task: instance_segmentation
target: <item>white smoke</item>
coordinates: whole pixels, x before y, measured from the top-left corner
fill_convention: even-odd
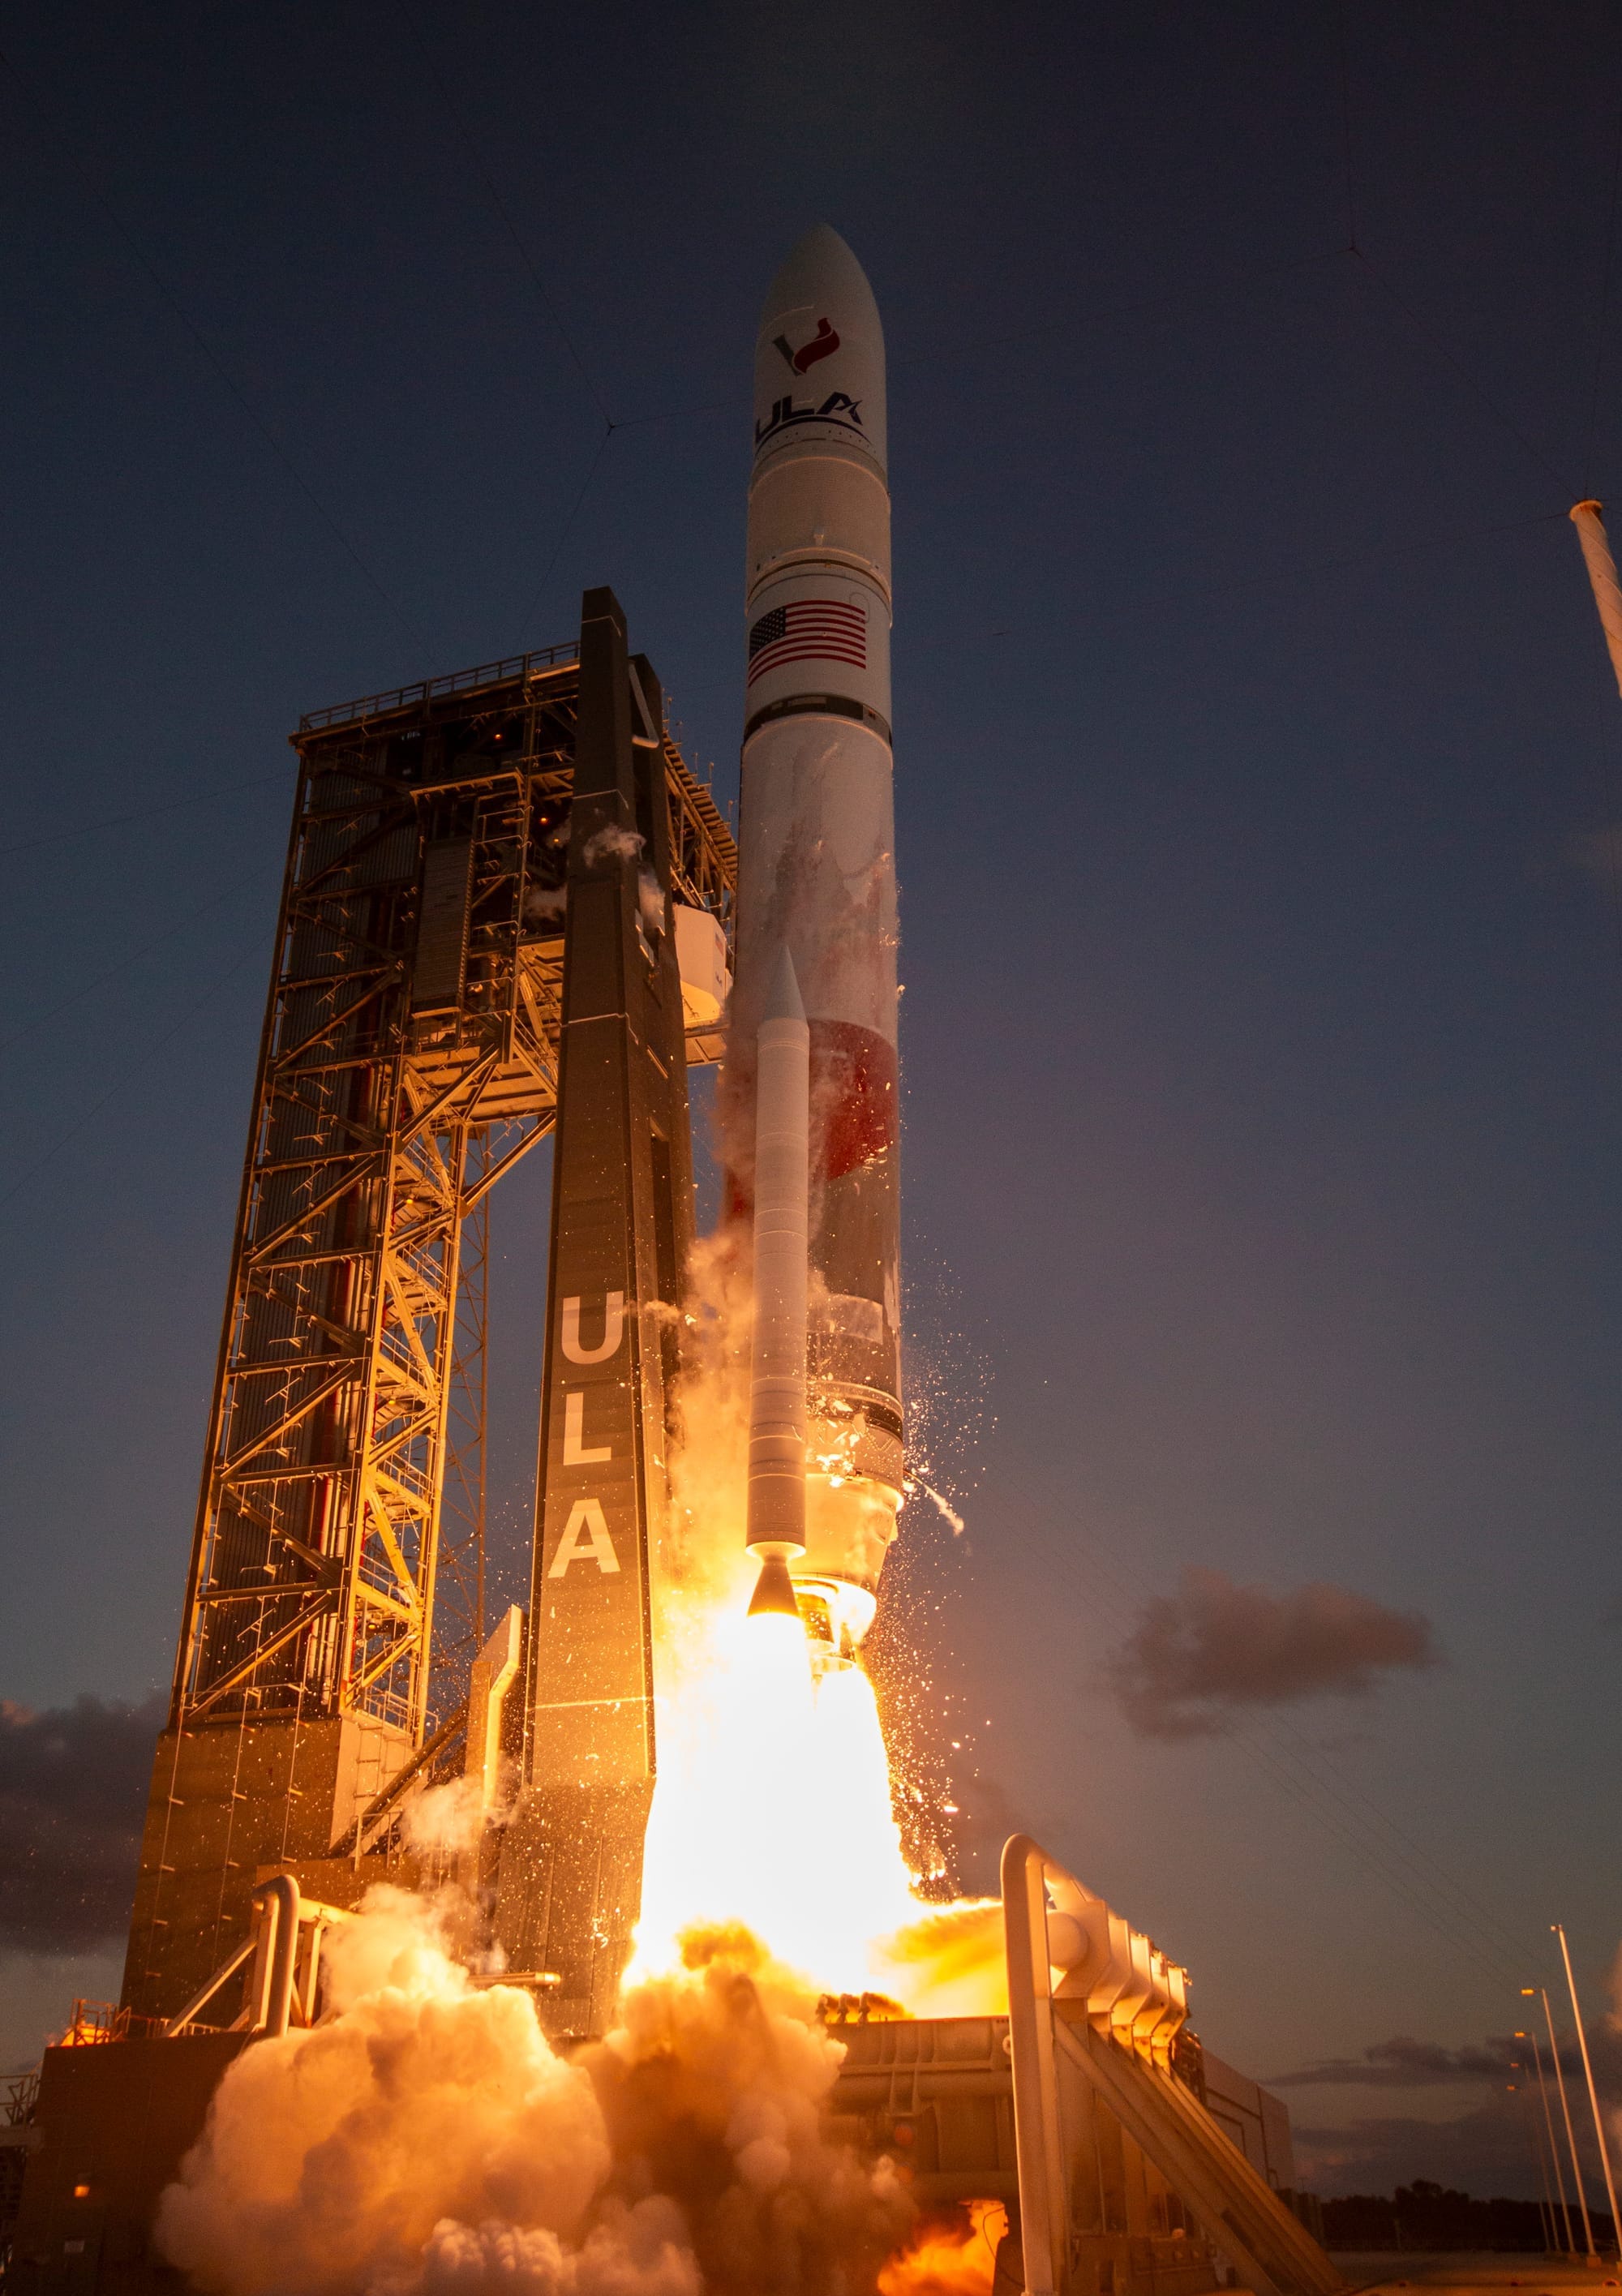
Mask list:
[[[905,2234],[913,2210],[891,2165],[829,2141],[820,2115],[843,2052],[815,2022],[809,1997],[739,1929],[687,1939],[682,1968],[627,1992],[618,2030],[567,2062],[551,2050],[525,1991],[499,1985],[478,1988],[448,1953],[439,1912],[386,1885],[328,1941],[328,2010],[319,2025],[246,2048],[222,2080],[204,2136],[160,2203],[157,2232],[163,2255],[217,2296],[834,2296],[872,2276]]]
[[[478,1781],[465,1775],[425,1790],[406,1804],[399,1827],[406,1848],[419,1856],[459,1856],[475,1849],[482,1838],[486,1815]]]
[[[644,841],[641,835],[613,824],[605,824],[587,840],[583,849],[582,858],[588,866],[605,857],[619,859],[634,859],[641,854]]]
[[[441,2223],[500,2220],[577,2236],[610,2166],[608,2142],[587,2076],[557,2059],[541,2034],[528,1996],[512,1988],[477,1990],[445,1951],[437,1918],[422,1902],[386,1885],[370,1893],[365,1915],[331,1933],[325,1948],[329,2016],[315,2028],[250,2046],[232,2065],[217,2094],[205,2135],[161,2202],[156,2233],[164,2253],[204,2287],[241,2296],[296,2289],[301,2296],[354,2296],[376,2285],[409,2285]]]
[[[377,2296],[700,2296],[702,2284],[677,2208],[657,2195],[628,2208],[614,2208],[578,2250],[570,2250],[548,2228],[526,2229],[493,2220],[473,2227],[447,2219],[435,2228],[417,2269],[406,2280],[382,2279],[373,2284]]]

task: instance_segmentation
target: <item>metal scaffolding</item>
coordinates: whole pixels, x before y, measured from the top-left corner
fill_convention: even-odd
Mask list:
[[[173,1692],[143,1853],[128,1980],[158,1984],[176,1950],[161,1935],[198,1918],[166,1877],[202,1862],[221,1867],[215,1932],[248,1883],[228,1875],[264,1855],[323,1854],[452,1710],[483,1632],[486,1209],[490,1190],[553,1126],[557,1101],[567,871],[579,676],[577,646],[568,644],[311,714],[293,738],[299,771]],[[224,1832],[191,1857],[178,1835],[196,1834],[183,1746],[232,1725],[259,1734],[281,1721],[301,1732],[347,1722],[371,1748],[369,1775],[327,1775],[313,1789],[332,1806],[267,1843],[244,1808],[242,1752],[203,1793],[220,1803]],[[662,730],[674,898],[730,922],[735,849],[720,811]],[[693,1058],[714,1058],[714,1041],[693,1041]]]

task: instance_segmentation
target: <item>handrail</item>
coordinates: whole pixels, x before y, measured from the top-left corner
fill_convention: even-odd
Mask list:
[[[390,714],[414,702],[424,702],[440,695],[503,683],[530,675],[537,669],[554,667],[578,659],[578,641],[569,641],[464,670],[416,682],[397,689],[307,713],[299,721],[299,734],[319,732],[357,720]]]

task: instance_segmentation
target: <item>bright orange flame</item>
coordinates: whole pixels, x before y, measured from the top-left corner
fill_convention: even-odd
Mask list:
[[[854,1666],[814,1670],[810,1645],[798,1620],[771,1613],[750,1619],[735,1611],[709,1619],[701,1652],[689,1651],[682,1693],[660,1717],[660,1769],[646,1843],[636,1974],[675,1965],[680,1934],[696,1925],[740,1922],[818,1989],[860,1992],[872,1983],[871,1942],[915,1918],[918,1911],[890,1805],[888,1767],[870,1683]]]
[[[655,1582],[655,1684],[659,1770],[644,1848],[643,1904],[631,1982],[679,1967],[684,1931],[740,1923],[818,1993],[886,1992],[914,2014],[995,2013],[1006,2005],[1000,1944],[987,1949],[985,1909],[963,1908],[955,1925],[916,1897],[894,1814],[888,1759],[872,1685],[859,1663],[812,1642],[796,1617],[746,1614],[759,1569],[745,1549],[749,1303],[736,1264],[700,1246],[695,1275],[692,1365],[683,1388],[681,1438],[672,1452],[673,1520]],[[862,1490],[853,1482],[823,1493],[823,1507],[851,1514],[849,1551],[862,1550]]]
[[[994,2279],[996,2247],[1007,2227],[1007,2211],[1000,2202],[983,2200],[968,2202],[969,2229],[926,2226],[909,2246],[885,2264],[877,2276],[878,2296],[989,2296]]]

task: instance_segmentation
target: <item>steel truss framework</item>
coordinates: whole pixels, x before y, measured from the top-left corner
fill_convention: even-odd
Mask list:
[[[482,1629],[483,1209],[490,1190],[553,1126],[556,1103],[566,871],[578,668],[574,646],[550,649],[307,718],[294,738],[300,768],[172,1704],[171,1727],[232,1718],[365,1718],[402,1731],[415,1746],[445,1720]],[[713,800],[660,730],[668,768],[673,893],[730,922],[736,854]],[[442,1634],[434,1638],[447,1456],[455,1457]]]

